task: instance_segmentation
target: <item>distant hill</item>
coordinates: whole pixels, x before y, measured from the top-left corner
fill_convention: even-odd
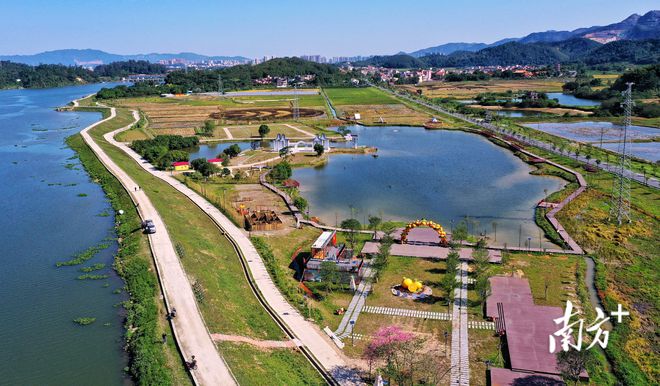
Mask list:
[[[560,31],[552,30],[541,32],[535,32],[520,38],[514,38],[504,39],[490,44],[480,43],[448,43],[433,47],[426,48],[409,53],[410,56],[417,57],[435,54],[449,55],[457,51],[465,51],[474,52],[514,41],[522,43],[550,43],[580,38],[585,38],[602,44],[614,41],[625,40],[637,40],[660,39],[660,11],[652,10],[643,15],[634,14],[619,22],[603,26],[595,26],[577,29],[570,31]]]
[[[447,67],[489,66],[498,65],[548,65],[558,63],[582,62],[588,64],[599,64],[624,62],[636,64],[646,64],[660,62],[660,39],[640,41],[624,40],[611,42],[603,45],[591,40],[583,38],[575,38],[569,40],[554,42],[532,43],[511,42],[473,52],[465,51],[457,51],[447,55],[436,54],[415,58],[409,55],[378,56],[355,64],[370,65],[376,65],[391,68]]]
[[[93,66],[120,61],[137,60],[143,60],[151,62],[158,62],[159,60],[180,59],[195,61],[208,60],[237,60],[246,61],[250,58],[239,56],[207,56],[194,53],[185,52],[176,54],[162,53],[156,53],[129,55],[123,55],[108,53],[100,50],[90,49],[63,49],[61,50],[48,51],[31,55],[0,55],[0,60],[22,63],[31,65],[46,64],[79,65],[88,65]]]

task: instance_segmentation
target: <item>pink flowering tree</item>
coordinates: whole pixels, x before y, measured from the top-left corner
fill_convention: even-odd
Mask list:
[[[414,378],[415,370],[419,362],[417,354],[423,345],[424,341],[418,338],[413,334],[402,330],[398,325],[384,326],[377,330],[372,339],[365,350],[363,357],[368,361],[370,374],[373,366],[382,363],[383,365],[380,369],[387,378],[394,381],[398,384],[406,384],[411,383]]]

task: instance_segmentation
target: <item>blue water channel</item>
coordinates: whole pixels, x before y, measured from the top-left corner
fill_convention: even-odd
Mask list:
[[[111,268],[117,245],[113,229],[114,215],[101,187],[90,180],[72,151],[64,143],[64,139],[101,118],[101,113],[55,112],[55,107],[64,105],[73,99],[95,92],[108,83],[82,86],[39,90],[0,90],[0,193],[3,198],[0,202],[0,265],[0,300],[2,320],[0,331],[0,385],[116,385],[131,382],[122,375],[127,360],[122,350],[123,336],[121,308],[114,305],[124,300],[124,296],[112,292],[124,285]],[[56,262],[68,260],[74,255],[101,243],[108,243],[107,247],[83,265],[56,268]],[[103,280],[77,280],[79,268],[102,262],[107,267],[94,273],[110,276]],[[96,322],[83,328],[72,321],[80,317],[95,317]]]

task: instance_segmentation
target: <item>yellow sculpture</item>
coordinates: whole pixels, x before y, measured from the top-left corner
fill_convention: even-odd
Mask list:
[[[406,289],[410,292],[412,293],[416,293],[422,290],[423,288],[423,284],[422,282],[417,280],[413,280],[409,278],[404,277],[401,286]]]

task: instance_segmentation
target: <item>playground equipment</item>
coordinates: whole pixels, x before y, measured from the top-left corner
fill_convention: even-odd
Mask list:
[[[401,243],[407,243],[407,237],[410,231],[411,230],[417,227],[424,226],[429,227],[436,231],[440,238],[442,244],[447,244],[446,233],[442,226],[430,220],[423,219],[417,220],[412,222],[408,224],[401,234]]]

